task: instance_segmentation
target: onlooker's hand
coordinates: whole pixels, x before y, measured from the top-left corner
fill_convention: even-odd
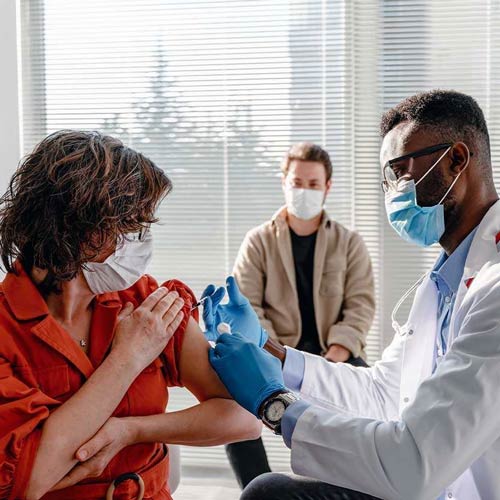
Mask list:
[[[224,289],[219,287],[216,291],[214,285],[209,285],[201,297],[212,295],[204,302],[203,317],[207,330],[205,334],[209,340],[215,341],[218,337],[217,326],[223,322],[230,325],[231,331],[235,331],[239,333],[247,340],[261,347],[267,342],[268,336],[267,332],[262,327],[258,317],[247,298],[241,293],[233,276],[229,276],[226,281],[227,290],[229,298],[228,303],[221,305],[220,303],[224,296]]]
[[[248,341],[238,333],[232,334],[223,334],[218,338],[216,346],[209,351],[209,359],[212,366],[231,395],[240,405],[258,417],[261,404],[271,395],[280,391],[285,391],[281,364],[279,360],[253,343]]]
[[[160,355],[175,332],[182,322],[183,316],[182,309],[184,302],[179,296],[177,292],[169,292],[165,287],[160,287],[149,295],[134,311],[131,303],[127,303],[118,318],[118,324],[112,347],[112,352],[119,352],[120,356],[125,356],[125,359],[133,361],[137,369],[141,371]]]
[[[112,459],[125,447],[135,443],[133,426],[129,423],[133,420],[129,418],[119,418],[111,417],[92,438],[80,447],[75,454],[75,458],[80,461],[61,481],[54,486],[53,491],[74,485],[87,478],[99,477]]]
[[[327,351],[324,356],[328,361],[335,362],[346,362],[351,356],[351,352],[343,346],[336,344],[332,344]]]

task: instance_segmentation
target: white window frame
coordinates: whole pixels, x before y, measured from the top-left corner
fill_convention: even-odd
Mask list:
[[[2,112],[2,118],[0,122],[0,157],[2,157],[0,179],[0,187],[2,194],[5,190],[9,180],[19,161],[21,148],[20,97],[20,82],[18,58],[18,37],[19,5],[17,0],[5,0],[0,3],[0,45],[2,53],[2,77],[0,81],[0,108]]]

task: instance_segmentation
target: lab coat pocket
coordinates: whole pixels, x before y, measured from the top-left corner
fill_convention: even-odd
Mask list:
[[[321,295],[330,296],[344,295],[345,270],[334,269],[323,272],[319,291]]]
[[[33,372],[40,389],[47,395],[54,398],[62,396],[70,391],[69,369],[67,365],[56,365],[56,366],[34,369]]]

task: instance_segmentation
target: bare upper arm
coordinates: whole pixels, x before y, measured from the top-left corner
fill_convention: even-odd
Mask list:
[[[181,383],[200,401],[215,398],[222,398],[231,399],[231,397],[215,372],[212,368],[209,362],[208,353],[210,346],[204,336],[199,326],[193,318],[190,318],[186,330],[181,352],[180,361],[180,365]]]

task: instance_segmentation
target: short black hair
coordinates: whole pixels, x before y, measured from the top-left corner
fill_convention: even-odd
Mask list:
[[[489,164],[490,160],[490,143],[488,130],[484,114],[475,99],[468,95],[452,90],[434,90],[426,92],[419,93],[405,99],[395,106],[384,113],[381,119],[380,128],[380,133],[382,137],[399,124],[405,122],[414,123],[417,129],[424,128],[430,128],[443,142],[454,141],[462,141],[470,143],[470,147],[479,150],[474,154]]]

